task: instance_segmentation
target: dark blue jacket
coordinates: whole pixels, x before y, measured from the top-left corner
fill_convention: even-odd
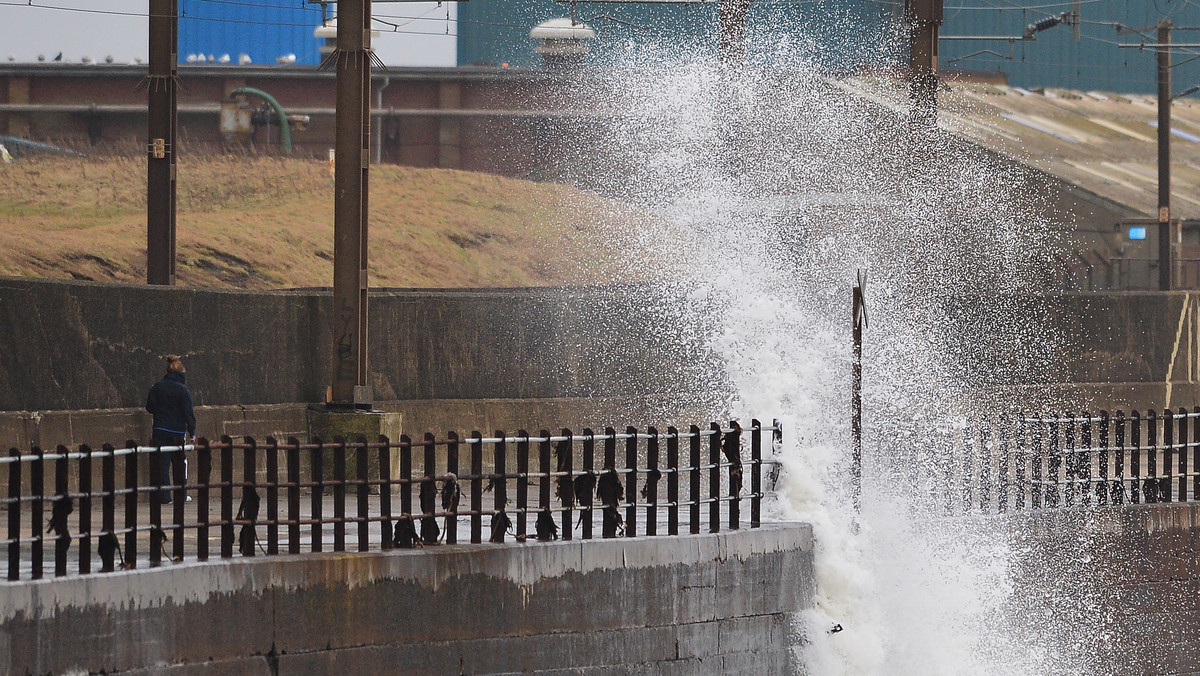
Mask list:
[[[153,428],[176,434],[195,435],[195,419],[191,395],[185,384],[185,375],[181,372],[169,371],[164,378],[153,385],[147,397],[146,410],[153,415]]]

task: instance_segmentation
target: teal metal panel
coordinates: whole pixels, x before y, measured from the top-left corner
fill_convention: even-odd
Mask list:
[[[1059,26],[1037,34],[1036,41],[1010,43],[980,40],[960,41],[942,40],[941,67],[1002,71],[1008,74],[1010,84],[1025,87],[1052,87],[1134,93],[1153,93],[1156,88],[1154,51],[1119,48],[1118,43],[1154,42],[1156,38],[1155,24],[1162,18],[1168,18],[1179,27],[1200,27],[1200,4],[1183,0],[1083,0],[1080,4],[1082,22],[1077,41],[1070,26]],[[991,0],[947,0],[942,36],[965,35],[1020,36],[1028,25],[1073,8],[1072,1],[1008,3]],[[1200,50],[1190,50],[1191,54],[1176,50],[1173,59],[1179,66],[1172,71],[1176,92],[1200,81],[1200,61],[1183,64]],[[1173,42],[1200,43],[1200,30],[1178,30],[1173,37]],[[1128,27],[1145,29],[1142,34],[1118,34],[1115,23]],[[1029,10],[1015,6],[1021,4],[1033,6]]]
[[[831,67],[847,66],[873,58],[886,49],[884,37],[890,27],[891,8],[874,0],[834,0],[799,2],[783,0],[760,0],[752,6],[748,23],[749,53],[775,50],[786,41]],[[578,3],[577,18],[596,30],[597,36],[591,56],[593,63],[625,59],[629,49],[673,49],[706,52],[716,51],[718,21],[716,3]],[[538,23],[553,18],[570,16],[572,6],[552,0],[471,0],[458,5],[458,61],[460,65],[485,64],[536,67],[541,63],[528,32]]]

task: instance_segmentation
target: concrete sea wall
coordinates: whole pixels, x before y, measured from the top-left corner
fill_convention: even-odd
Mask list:
[[[1115,676],[1200,676],[1200,503],[1135,505],[1033,512],[993,517],[1005,520],[1016,556],[1013,560],[1015,576],[1023,582],[1013,595],[1004,621],[1011,631],[1024,631],[1029,648],[1062,660],[1046,673],[1082,673]],[[1054,645],[1053,637],[1063,631],[1079,639],[1072,645]]]
[[[759,529],[693,536],[495,545],[462,545],[377,553],[240,558],[227,563],[165,565],[161,568],[0,585],[0,674],[15,675],[76,672],[198,674],[514,674],[794,674],[793,647],[803,639],[792,628],[791,615],[812,605],[812,529],[805,524],[773,524]]]

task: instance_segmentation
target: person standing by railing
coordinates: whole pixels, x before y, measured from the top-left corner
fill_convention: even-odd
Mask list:
[[[185,368],[179,356],[170,354],[166,359],[168,368],[164,377],[152,386],[147,397],[146,410],[153,415],[152,445],[160,446],[183,446],[189,439],[194,441],[196,424],[191,394],[185,383]],[[180,450],[163,453],[160,463],[159,487],[171,485],[172,465],[178,464],[176,475],[180,477],[184,476],[184,453]],[[160,497],[162,504],[168,504],[172,502],[170,493],[164,489]]]

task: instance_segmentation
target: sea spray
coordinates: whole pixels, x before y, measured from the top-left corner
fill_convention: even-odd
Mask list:
[[[1056,673],[1077,654],[1078,631],[1060,626],[1039,627],[1036,635],[1011,614],[1019,578],[1006,524],[996,518],[949,516],[942,511],[937,476],[973,415],[1020,406],[980,388],[964,375],[983,369],[1028,369],[1024,345],[1049,342],[1037,313],[998,311],[1003,324],[976,326],[960,321],[948,299],[1032,292],[1054,246],[1042,217],[1038,188],[1004,162],[942,132],[914,133],[892,80],[840,79],[782,37],[775,52],[760,50],[745,69],[722,69],[708,57],[657,50],[630,51],[591,94],[618,113],[602,171],[591,168],[575,179],[650,210],[661,219],[662,228],[638,234],[638,245],[678,296],[709,308],[714,319],[698,329],[724,364],[691,390],[725,392],[713,415],[777,417],[785,428],[776,516],[812,523],[816,540],[816,605],[799,619],[805,640],[800,652],[808,674],[827,676]],[[864,360],[864,489],[862,514],[854,514],[849,489],[850,286],[858,268],[868,270],[866,346]]]

